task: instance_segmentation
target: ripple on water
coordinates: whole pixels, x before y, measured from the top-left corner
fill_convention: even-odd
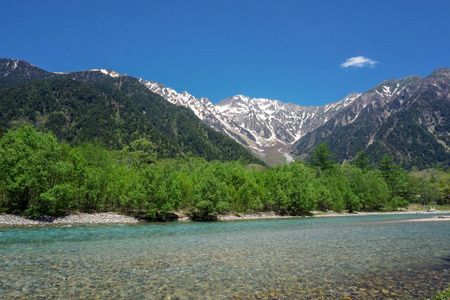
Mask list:
[[[145,224],[31,228],[7,229],[0,231],[0,299],[28,298],[141,298],[204,299],[257,298],[355,298],[359,299],[428,297],[436,290],[446,288],[450,278],[450,240],[448,236],[450,222],[394,222],[409,218],[404,216],[374,216],[368,217],[270,220],[240,222]]]

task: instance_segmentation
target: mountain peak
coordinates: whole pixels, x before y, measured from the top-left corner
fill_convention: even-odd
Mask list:
[[[241,101],[248,102],[251,98],[248,96],[243,95],[241,94],[237,94],[239,95],[235,95],[229,98],[232,100],[237,101]]]
[[[250,97],[242,95],[234,95],[234,96],[226,98],[215,105],[219,106],[229,106],[242,105],[242,104],[246,105],[249,103]]]
[[[12,70],[15,70],[17,67],[20,61],[21,60],[11,59],[6,59],[2,58],[1,60],[0,58],[0,64],[2,67],[3,68],[8,68]],[[31,64],[27,63],[29,62],[23,61],[23,63],[31,65]]]
[[[437,69],[426,78],[440,77],[442,76],[446,77],[449,77],[450,79],[450,68],[439,68]]]
[[[38,68],[27,61],[18,59],[0,58],[0,69],[3,70],[8,69],[12,71],[12,70],[16,70],[18,68],[24,68],[31,67]]]
[[[416,84],[419,80],[423,79],[421,77],[416,75],[411,75],[413,76],[408,76],[401,79],[391,78],[393,79],[383,81],[383,82],[370,90],[368,92],[376,92],[380,96],[386,99],[389,99],[397,95],[408,86]]]
[[[39,68],[24,60],[2,58],[0,61],[0,74],[3,74],[0,77],[0,88],[11,87],[18,84],[27,82],[38,79],[49,78],[57,76],[52,73]]]

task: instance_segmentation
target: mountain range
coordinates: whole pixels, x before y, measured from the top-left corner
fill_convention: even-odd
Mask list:
[[[197,98],[186,92],[178,93],[174,90],[159,83],[141,80],[143,84],[153,92],[159,94],[171,103],[191,108],[198,117],[211,127],[230,136],[270,164],[276,164],[286,161],[292,161],[291,146],[308,132],[312,131],[325,123],[337,113],[355,100],[360,95],[355,93],[351,94],[343,100],[320,107],[304,106],[263,98],[251,98],[240,94],[223,100],[214,106],[208,98]]]
[[[24,124],[33,124],[38,130],[50,130],[61,140],[73,144],[81,144],[87,142],[95,142],[113,150],[119,150],[131,144],[134,140],[147,139],[155,145],[155,151],[160,158],[176,157],[182,155],[192,155],[211,160],[242,160],[249,163],[263,163],[246,149],[230,138],[212,129],[197,118],[190,109],[174,105],[150,91],[135,78],[128,76],[120,76],[117,72],[101,69],[67,73],[55,73],[45,71],[24,61],[5,59],[0,59],[0,130],[14,129]]]
[[[339,161],[354,158],[359,151],[363,150],[376,161],[380,161],[381,157],[386,154],[393,156],[398,163],[407,168],[416,167],[420,169],[436,166],[448,168],[450,160],[449,154],[450,138],[450,69],[440,68],[424,79],[413,75],[399,80],[394,79],[386,81],[358,97],[354,102],[317,129],[310,132],[294,144],[294,151],[301,156],[310,152],[319,143],[326,142]]]
[[[439,68],[428,77],[410,76],[399,80],[395,79],[387,80],[367,92],[350,94],[342,100],[322,106],[302,106],[269,99],[255,98],[239,95],[228,98],[214,105],[206,98],[196,98],[186,92],[179,93],[159,83],[148,81],[140,81],[148,88],[172,103],[191,108],[200,119],[210,126],[228,135],[251,150],[270,165],[295,159],[304,159],[321,143],[326,142],[338,161],[353,160],[362,149],[371,157],[372,162],[377,162],[386,154],[394,157],[397,163],[408,169],[414,166],[422,169],[437,166],[449,168],[450,118],[450,68]]]
[[[54,80],[58,78],[67,78],[87,83],[122,85],[120,82],[133,81],[132,86],[127,87],[129,95],[133,94],[132,89],[136,89],[143,93],[141,87],[145,87],[153,98],[164,99],[178,107],[187,107],[204,123],[218,132],[231,138],[254,153],[258,157],[270,165],[274,165],[298,159],[306,159],[319,143],[326,142],[338,161],[352,160],[360,150],[365,150],[374,162],[379,161],[384,154],[392,155],[398,163],[407,168],[415,166],[422,169],[438,165],[448,169],[450,162],[449,152],[450,138],[449,130],[450,90],[450,69],[444,68],[438,69],[426,78],[411,76],[399,80],[393,79],[385,81],[365,93],[352,93],[343,99],[323,106],[302,106],[275,100],[236,95],[214,104],[207,98],[197,98],[185,91],[180,93],[160,83],[126,76],[112,70],[96,69],[81,72],[59,73],[45,71],[24,61],[3,59],[0,62],[0,88],[14,87],[22,83],[30,82],[37,79]]]

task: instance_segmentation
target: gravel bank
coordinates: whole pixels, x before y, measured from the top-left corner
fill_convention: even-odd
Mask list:
[[[93,213],[95,214],[80,213],[57,218],[53,217],[42,218],[38,220],[34,220],[24,217],[8,214],[0,214],[0,226],[26,226],[49,225],[74,224],[120,224],[146,222],[144,220],[129,216],[122,215],[115,213]],[[403,212],[364,212],[350,213],[344,212],[340,213],[332,212],[322,213],[324,212],[313,212],[313,217],[345,217],[360,216],[383,215],[397,215],[401,214],[412,215],[420,215],[429,214],[431,218],[408,220],[411,221],[450,221],[450,216],[436,216],[436,214],[450,214],[450,211],[405,211]],[[272,212],[260,212],[262,213],[244,214],[227,214],[218,216],[218,221],[254,220],[261,219],[274,219],[303,218],[298,216],[284,216],[278,215]],[[178,221],[184,222],[191,220],[186,216],[181,213]]]
[[[142,221],[134,217],[126,216],[114,213],[100,213],[88,214],[82,213],[80,214],[75,214],[56,218],[52,217],[42,218],[38,220],[34,220],[24,217],[8,214],[0,214],[0,226],[20,226],[41,225],[64,224],[112,224],[133,223],[137,223]]]

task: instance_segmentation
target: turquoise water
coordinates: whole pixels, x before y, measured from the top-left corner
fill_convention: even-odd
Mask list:
[[[0,228],[0,299],[56,299],[60,298],[117,299],[245,299],[353,299],[422,298],[431,296],[435,291],[447,288],[450,281],[450,222],[399,222],[419,216],[392,215],[363,217],[290,219],[207,223],[161,223],[145,224],[59,227],[53,226],[22,228]]]

